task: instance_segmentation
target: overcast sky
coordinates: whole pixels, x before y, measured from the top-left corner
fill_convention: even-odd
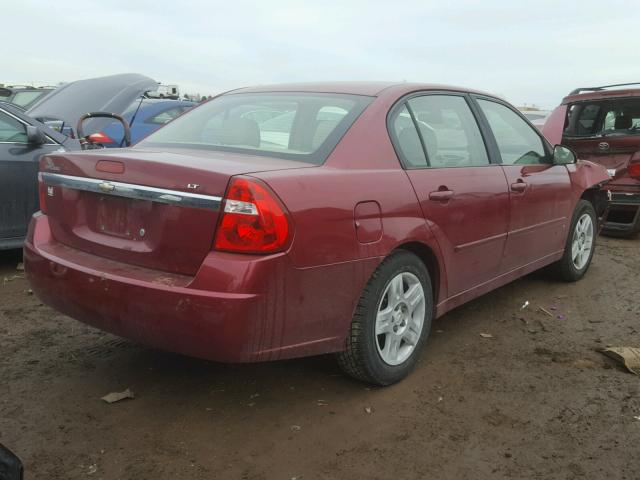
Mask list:
[[[145,74],[163,83],[180,85],[182,92],[210,94],[241,86],[294,81],[333,80],[393,80],[451,84],[476,88],[499,94],[519,105],[525,102],[551,108],[572,88],[610,83],[640,81],[640,46],[637,33],[640,22],[640,10],[637,0],[621,1],[470,1],[388,0],[244,1],[88,0],[76,1],[23,0],[3,3],[2,26],[0,33],[0,83],[54,83],[117,73],[134,72]]]

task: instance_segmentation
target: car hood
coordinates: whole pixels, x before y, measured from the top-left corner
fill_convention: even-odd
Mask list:
[[[63,120],[69,126],[75,129],[80,116],[89,112],[104,112],[122,114],[134,100],[145,92],[157,89],[157,81],[143,75],[130,73],[107,76],[71,82],[60,87],[41,99],[26,112],[30,116],[39,120],[54,119]],[[91,133],[110,121],[109,119],[96,119],[90,121],[85,129],[86,133]]]

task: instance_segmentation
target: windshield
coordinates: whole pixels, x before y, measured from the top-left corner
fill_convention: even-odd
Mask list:
[[[179,147],[247,153],[303,161],[318,164],[322,163],[354,121],[371,101],[371,97],[337,94],[297,93],[274,93],[232,94],[224,95],[202,105],[180,117],[138,144],[142,147]]]
[[[43,95],[49,92],[48,90],[42,90],[38,91],[20,91],[16,92],[11,102],[22,107],[26,107],[32,103],[38,98]]]

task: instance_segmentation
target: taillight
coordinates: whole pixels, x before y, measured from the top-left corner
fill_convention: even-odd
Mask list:
[[[640,162],[635,162],[628,165],[628,172],[631,177],[635,179],[639,179],[640,181]]]
[[[224,202],[224,208],[216,233],[214,248],[218,250],[247,253],[271,253],[283,250],[287,245],[290,236],[291,228],[287,212],[285,208],[269,187],[259,180],[242,177],[236,177],[231,180]]]
[[[41,212],[46,214],[46,199],[48,191],[47,189],[53,187],[49,187],[43,182],[41,173],[38,174],[39,197],[39,206]]]
[[[87,140],[92,143],[95,144],[112,144],[116,142],[103,132],[98,132],[90,135],[88,135]]]

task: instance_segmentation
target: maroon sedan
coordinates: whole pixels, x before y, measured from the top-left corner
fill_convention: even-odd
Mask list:
[[[449,87],[419,84],[333,83],[287,85],[241,89],[215,98],[178,118],[131,149],[48,155],[42,159],[40,176],[41,212],[33,217],[25,247],[25,269],[34,291],[42,301],[83,322],[148,345],[203,358],[229,362],[263,361],[336,352],[341,367],[356,378],[384,386],[400,380],[413,368],[430,332],[432,319],[468,301],[549,264],[564,280],[579,280],[587,270],[594,252],[601,198],[600,185],[609,178],[603,167],[580,161],[566,147],[552,147],[514,107],[488,94]]]

